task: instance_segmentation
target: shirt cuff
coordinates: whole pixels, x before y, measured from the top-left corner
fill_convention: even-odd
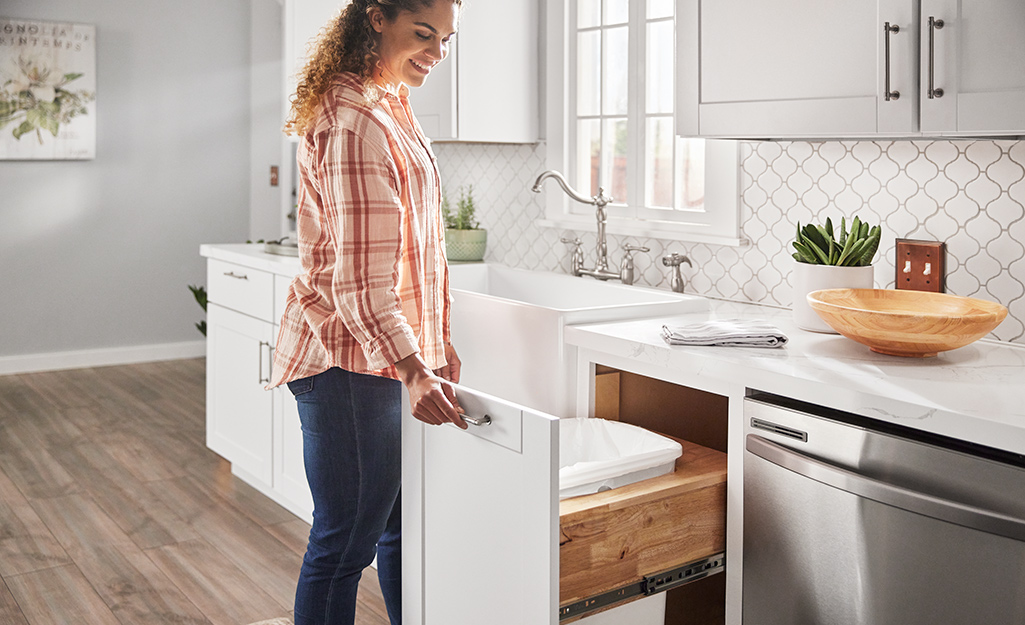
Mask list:
[[[401,324],[396,327],[377,337],[362,346],[369,368],[375,370],[383,369],[409,356],[420,352],[418,342],[411,329],[407,324]]]

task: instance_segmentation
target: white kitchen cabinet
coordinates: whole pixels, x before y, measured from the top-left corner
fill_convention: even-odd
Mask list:
[[[550,624],[632,596],[638,587],[703,577],[723,563],[725,513],[726,455],[688,442],[674,473],[593,495],[559,501],[559,419],[459,386],[456,396],[465,413],[473,418],[490,417],[490,425],[471,425],[464,431],[451,425],[427,426],[410,416],[407,397],[403,395],[402,451],[403,489],[403,620],[410,625],[487,623],[491,625]],[[632,610],[638,606],[628,603],[612,610]]]
[[[504,0],[500,2],[464,2],[457,34],[451,44],[448,58],[433,69],[423,86],[411,90],[410,100],[417,118],[429,138],[436,141],[455,141],[501,143],[536,143],[539,139],[539,111],[538,2],[534,0]]]
[[[878,0],[870,2],[775,0],[766,3],[755,0],[677,0],[677,46],[678,64],[677,133],[689,136],[750,138],[939,136],[1025,134],[1025,77],[1020,70],[1025,61],[1025,5],[1014,0],[963,4],[956,0]],[[929,98],[928,83],[931,58],[935,85],[943,89],[942,97]],[[944,20],[944,28],[934,31],[930,49],[929,16]]]
[[[276,275],[270,271],[211,257],[208,261],[207,368],[207,446],[232,463],[233,473],[304,520],[311,520],[313,506],[303,464],[302,435],[296,402],[285,385],[268,391],[264,387],[270,381],[274,345],[278,331],[276,323],[284,307],[284,296],[292,276]],[[235,246],[241,248],[258,248],[254,246]]]
[[[348,5],[348,0],[286,0],[284,8],[284,54],[285,82],[284,91],[286,100],[295,92],[296,82],[296,73],[304,67],[309,45],[331,18],[338,14],[341,9]],[[289,108],[285,108],[286,115]]]
[[[270,371],[272,324],[221,306],[211,301],[208,305],[207,318],[207,446],[232,463],[234,469],[238,469],[269,485],[272,480],[272,395],[264,390]]]

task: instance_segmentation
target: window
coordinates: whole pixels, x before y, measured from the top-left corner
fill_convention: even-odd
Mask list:
[[[614,199],[608,207],[610,233],[681,238],[738,245],[737,218],[737,164],[735,143],[677,137],[674,128],[675,94],[675,57],[674,0],[555,0],[549,3],[547,108],[549,166],[565,172],[571,185],[587,195],[596,195],[600,186]],[[550,191],[546,198],[546,220],[553,225],[580,228],[593,221],[593,208]]]

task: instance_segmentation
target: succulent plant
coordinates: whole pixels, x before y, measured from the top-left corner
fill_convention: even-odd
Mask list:
[[[835,235],[831,219],[827,218],[824,226],[809,224],[802,227],[798,221],[796,238],[792,243],[796,251],[793,255],[795,260],[801,263],[840,266],[865,266],[870,265],[878,249],[881,237],[881,226],[871,227],[855,216],[848,233],[845,218],[841,219],[838,240]]]

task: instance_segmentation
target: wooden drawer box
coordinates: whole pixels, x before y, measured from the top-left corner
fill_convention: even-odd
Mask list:
[[[725,551],[726,491],[727,454],[686,441],[680,441],[685,452],[677,461],[674,473],[596,494],[567,499],[560,502],[560,606],[563,607],[640,582],[645,578]]]

